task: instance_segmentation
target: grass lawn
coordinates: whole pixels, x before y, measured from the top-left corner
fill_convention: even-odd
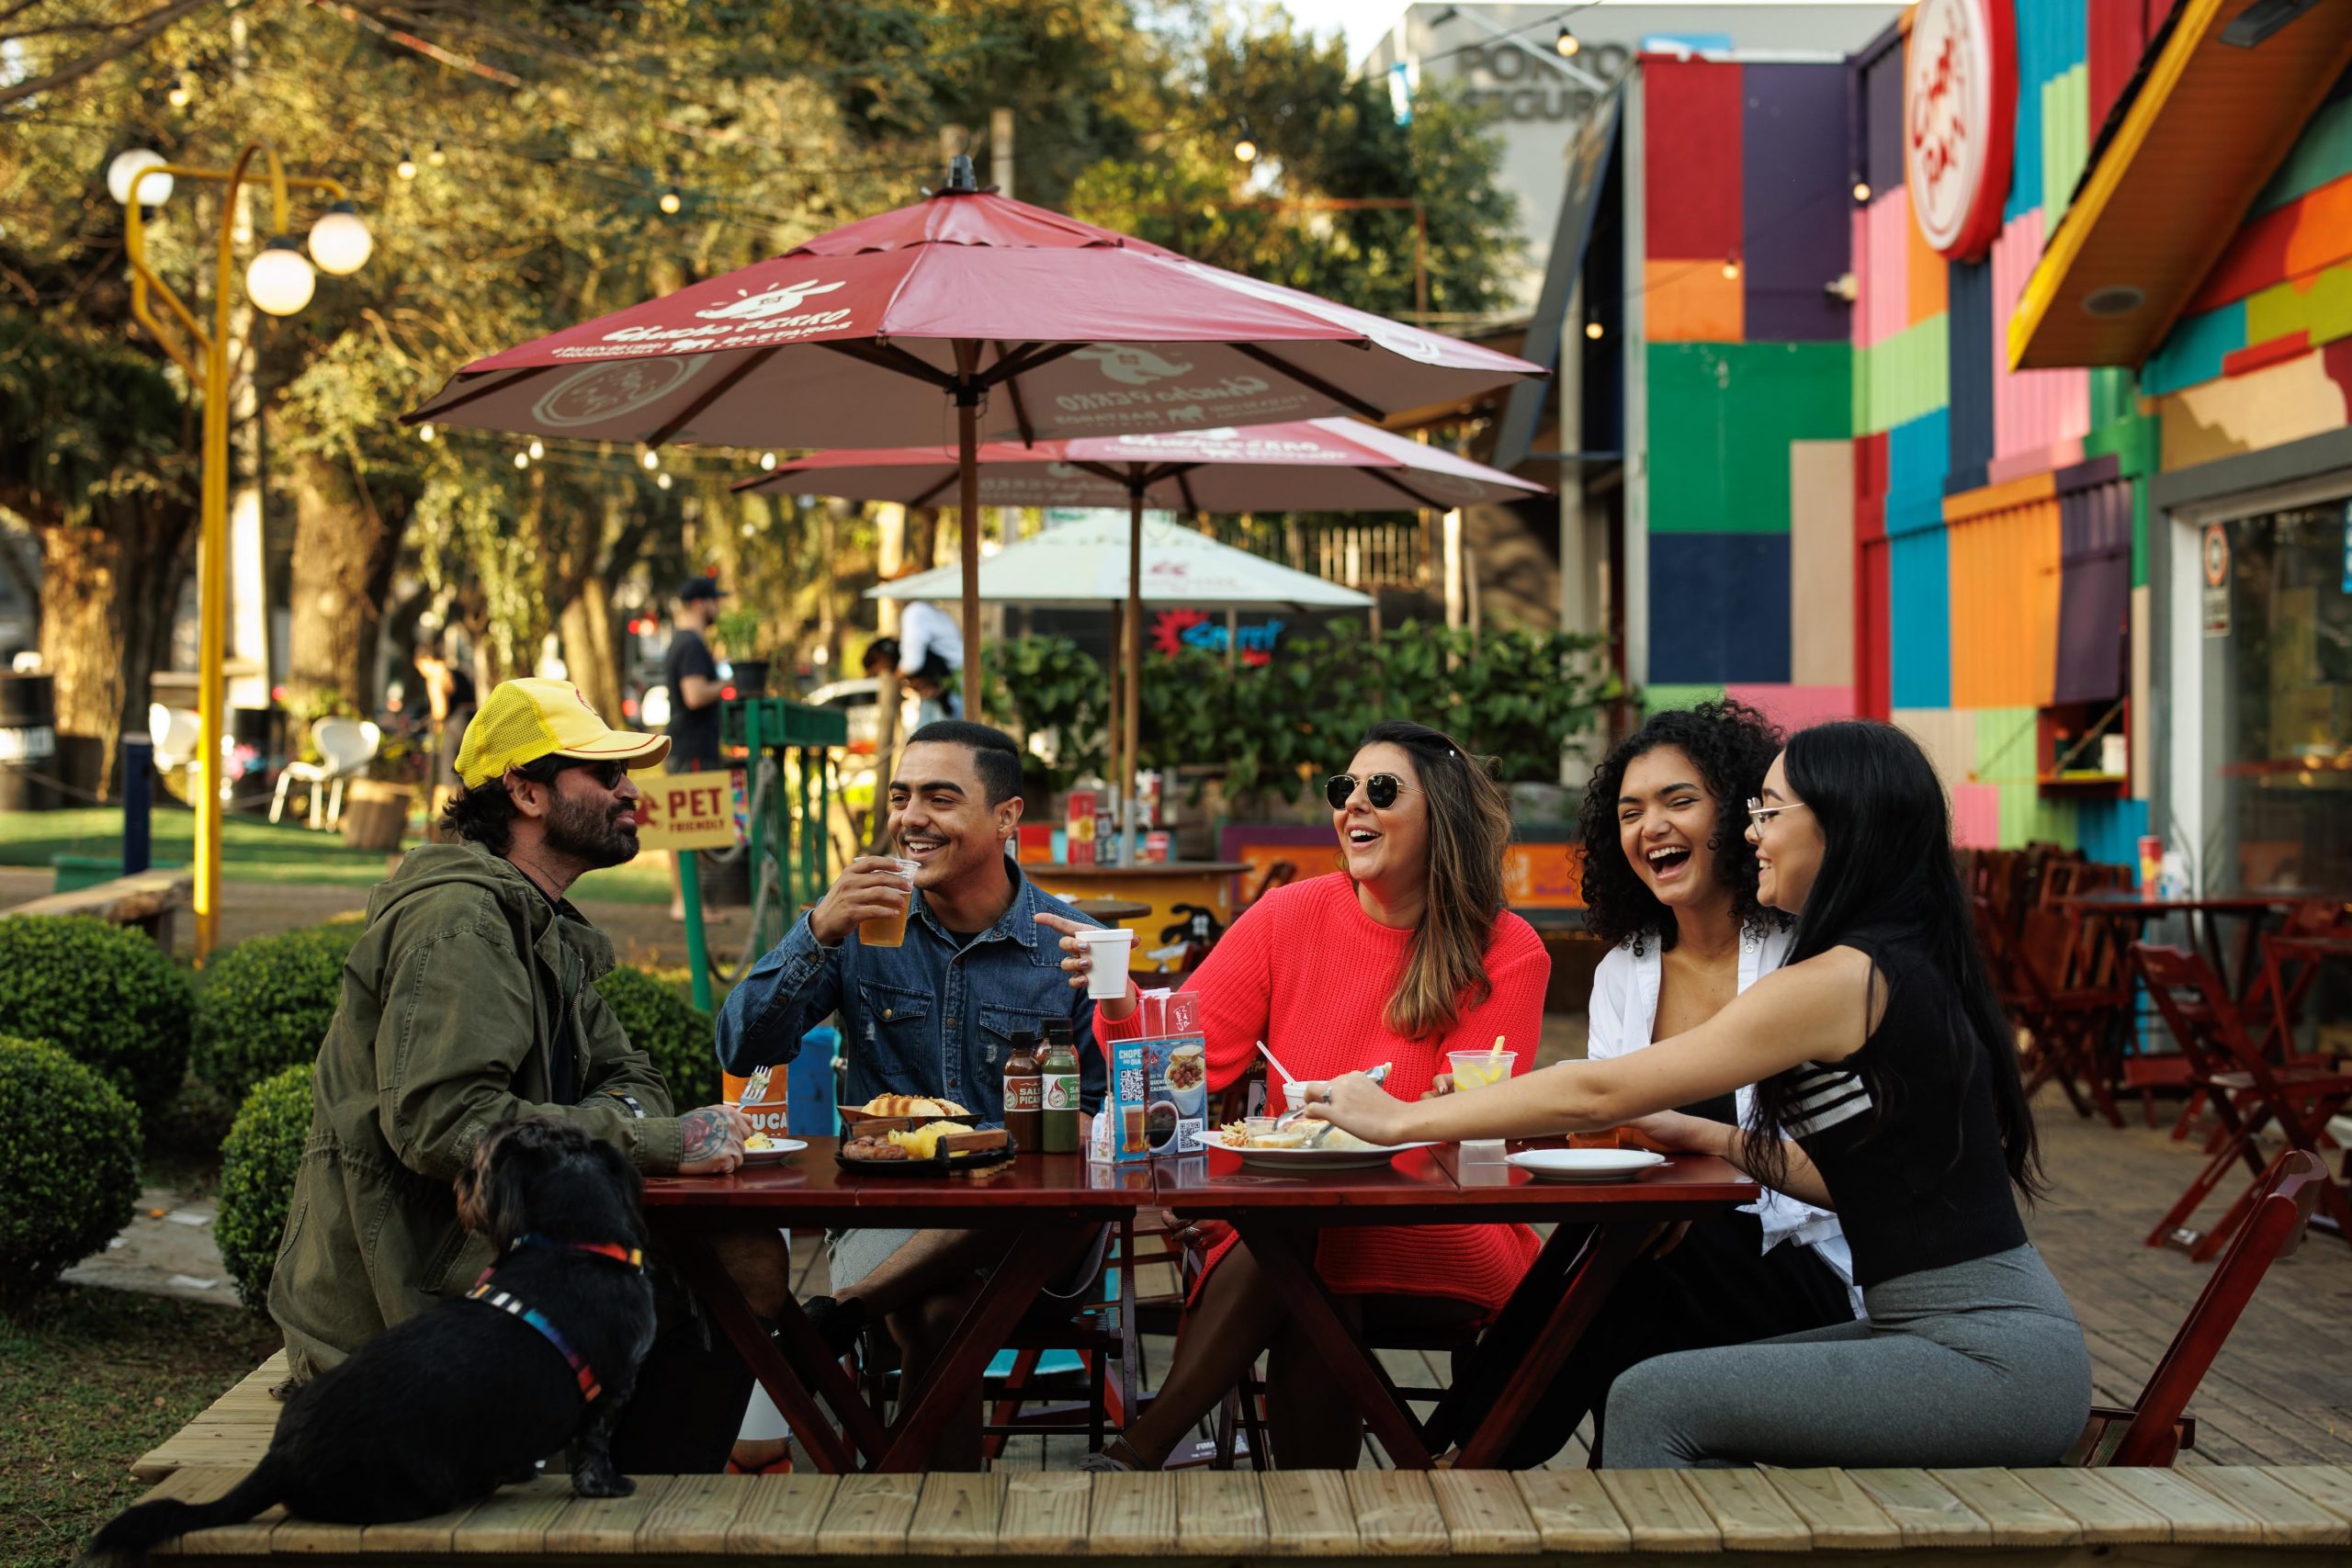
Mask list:
[[[74,1559],[95,1529],[148,1488],[128,1475],[132,1461],[187,1422],[281,1346],[281,1336],[267,1319],[217,1306],[108,1290],[64,1288],[43,1300],[25,1321],[0,1318],[0,1568],[51,1568]]]
[[[223,878],[233,883],[333,885],[367,888],[385,878],[388,857],[381,852],[347,849],[338,835],[314,831],[289,821],[274,826],[262,818],[231,814],[222,821]],[[0,814],[0,866],[47,867],[57,854],[110,857],[119,855],[122,812],[117,807],[85,807],[64,810]],[[666,856],[643,854],[627,865],[590,874],[573,887],[573,897],[636,903],[666,902],[670,896]],[[194,811],[174,805],[158,807],[150,819],[153,859],[162,863],[193,862]]]

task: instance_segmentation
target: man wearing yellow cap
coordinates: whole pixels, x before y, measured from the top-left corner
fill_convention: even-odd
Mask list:
[[[420,847],[369,897],[366,930],[344,968],[340,1004],[315,1061],[312,1121],[268,1298],[299,1379],[327,1370],[375,1333],[469,1287],[492,1259],[487,1241],[460,1226],[450,1184],[487,1133],[523,1115],[564,1117],[617,1145],[646,1174],[724,1172],[740,1165],[749,1123],[725,1104],[674,1114],[663,1077],[630,1043],[593,984],[615,966],[612,944],[564,897],[579,875],[636,855],[638,793],[628,771],[662,761],[668,739],[610,729],[570,682],[521,678],[499,684],[468,724],[455,765],[462,788],[442,820],[456,840]],[[723,1466],[749,1393],[750,1375],[719,1336],[703,1334],[683,1292],[656,1284],[662,1323],[613,1444],[624,1472],[714,1472]],[[755,1242],[728,1258],[756,1305],[781,1293],[789,1259]]]

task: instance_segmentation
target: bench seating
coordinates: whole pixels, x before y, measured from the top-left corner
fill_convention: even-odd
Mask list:
[[[167,953],[172,951],[174,916],[193,905],[193,872],[186,868],[160,868],[115,878],[70,892],[53,894],[8,908],[6,915],[91,916],[115,924],[141,926]]]
[[[1187,1472],[1146,1476],[1036,1472],[918,1475],[646,1476],[628,1500],[574,1499],[567,1478],[547,1477],[435,1519],[362,1529],[288,1519],[281,1514],[185,1538],[162,1551],[191,1562],[283,1555],[354,1562],[487,1552],[584,1560],[871,1556],[1018,1560],[1095,1554],[1232,1563],[1259,1557],[1408,1558],[1561,1555],[1644,1562],[1736,1552],[1945,1551],[1948,1561],[2177,1562],[2205,1568],[2258,1554],[2340,1562],[2352,1546],[2352,1467],[2308,1466],[2100,1470],[1316,1472]],[[134,1475],[162,1483],[149,1496],[206,1501],[224,1494],[265,1452],[278,1408],[267,1391],[285,1377],[283,1355],[273,1358],[134,1467]]]

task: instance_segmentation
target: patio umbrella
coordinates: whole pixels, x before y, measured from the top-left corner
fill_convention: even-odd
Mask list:
[[[1113,750],[1131,861],[1133,779],[1139,757],[1141,606],[1147,595],[1198,604],[1278,602],[1317,605],[1370,604],[1363,596],[1172,526],[1156,530],[1148,558],[1145,507],[1202,512],[1439,510],[1521,499],[1544,487],[1354,420],[1334,418],[1238,428],[982,446],[976,451],[980,504],[1129,508],[1130,525],[1087,525],[1060,527],[1002,550],[980,568],[978,598],[1046,603],[1125,598],[1127,606],[1122,714]],[[962,455],[950,447],[825,451],[742,481],[736,489],[927,504],[961,479]],[[929,598],[949,591],[942,570],[875,590],[890,600]]]
[[[982,438],[1043,439],[1159,432],[1353,412],[1366,416],[1463,401],[1540,370],[1525,361],[1182,258],[1155,245],[977,188],[968,158],[957,157],[945,188],[913,205],[850,224],[773,258],[473,362],[403,420],[662,446],[673,442],[743,446],[845,446],[935,433],[944,443],[951,406],[959,463],[967,688],[979,691],[978,447]]]

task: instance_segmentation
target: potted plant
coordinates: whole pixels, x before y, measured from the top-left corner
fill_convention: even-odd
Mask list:
[[[713,629],[727,656],[737,696],[747,699],[766,694],[771,662],[753,654],[760,636],[761,619],[757,612],[745,607],[723,611],[717,618]]]

